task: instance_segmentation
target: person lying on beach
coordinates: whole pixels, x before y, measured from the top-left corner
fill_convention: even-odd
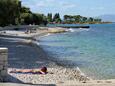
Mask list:
[[[40,68],[42,69],[16,69],[12,71],[9,72],[12,73],[20,73],[29,74],[27,73],[36,74],[47,74],[47,68],[45,67]]]

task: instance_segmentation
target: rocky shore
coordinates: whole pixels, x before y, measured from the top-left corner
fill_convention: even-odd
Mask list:
[[[7,37],[1,36],[0,39],[0,47],[8,47],[9,51],[8,66],[8,72],[9,76],[7,77],[6,81],[14,83],[19,83],[32,84],[66,84],[64,83],[72,84],[73,82],[76,83],[90,83],[94,82],[79,70],[79,68],[75,69],[72,69],[59,64],[58,59],[56,60],[58,61],[53,61],[52,58],[54,57],[49,56],[39,45],[36,41],[32,39],[18,38],[18,35],[17,35],[13,37]],[[48,69],[48,74],[44,75],[36,74],[24,74],[10,73],[11,70],[16,69],[38,69],[44,66],[46,66]],[[37,34],[32,37],[36,37],[37,35],[41,36],[40,35],[38,32]],[[23,33],[23,36],[26,37],[24,34],[26,33]],[[95,81],[96,84],[99,82]],[[112,83],[112,81],[109,82]],[[80,85],[79,85],[77,86],[82,86]],[[91,86],[89,85],[88,85],[86,86]],[[99,86],[97,85],[96,85],[94,86]],[[109,85],[107,86],[112,86],[110,85]],[[101,83],[100,81],[99,83]],[[54,86],[56,85],[52,85]],[[85,86],[84,84],[83,86]]]
[[[39,84],[48,83],[46,84],[53,83],[51,84],[62,82],[69,80],[75,80],[80,81],[80,80],[84,82],[85,81],[89,79],[83,75],[80,70],[76,70],[64,67],[63,65],[57,65],[59,64],[55,63],[59,61],[54,62],[49,58],[53,58],[54,57],[49,57],[47,53],[43,50],[35,40],[31,39],[26,39],[18,38],[18,35],[16,35],[15,38],[1,37],[0,40],[1,40],[0,47],[8,47],[9,51],[9,65],[8,74],[13,77],[14,77],[20,81],[24,82],[22,83],[28,83]],[[36,69],[42,67],[42,66],[46,66],[48,69],[48,74],[44,75],[40,75],[24,74],[20,74],[10,73],[11,70],[16,69]],[[7,80],[13,82],[13,80],[11,77]],[[23,36],[25,36],[24,34],[23,32]],[[10,35],[11,37],[11,34]]]

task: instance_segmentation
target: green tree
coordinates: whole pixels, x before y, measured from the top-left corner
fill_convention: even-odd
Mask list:
[[[29,10],[31,9],[24,6],[22,6],[20,12],[23,13],[33,13]]]
[[[21,13],[20,18],[20,23],[22,24],[26,24],[25,21],[25,17],[26,19],[29,15],[29,13]]]
[[[43,14],[33,13],[33,23],[37,25],[42,24],[44,24],[45,20],[45,16]]]
[[[4,26],[12,24],[14,25],[19,24],[20,12],[21,6],[21,2],[18,0],[0,0],[0,26]]]
[[[65,21],[70,20],[71,20],[71,16],[69,15],[64,15],[64,19]]]
[[[98,18],[94,19],[95,22],[101,22],[102,20]]]
[[[70,23],[68,24],[77,23],[82,23],[80,24],[85,23],[99,23],[103,20],[96,18],[98,19],[95,19],[91,17],[87,18],[89,17],[85,17],[80,15],[72,15],[74,16],[70,15],[64,15],[64,19],[63,23]]]
[[[20,12],[21,12],[20,15],[20,23],[23,24],[27,24],[31,22],[28,22],[32,19],[30,19],[32,16],[32,12],[29,10],[31,9],[24,6],[22,6]]]
[[[82,17],[82,23],[86,23],[87,21],[87,17]]]
[[[29,25],[29,24],[33,24],[33,15],[29,13],[24,13],[26,14],[24,18],[24,24]]]
[[[67,21],[68,17],[68,15],[64,15],[64,21]]]
[[[45,24],[46,26],[47,22],[46,20],[47,20],[45,16],[43,14],[33,13],[23,13],[21,16],[21,20],[22,24],[26,24],[27,25],[32,24],[36,25]]]
[[[52,22],[52,13],[48,13],[47,18],[47,20],[49,23]]]
[[[44,21],[46,23],[45,19],[46,20],[47,20],[45,16],[43,14],[33,13],[29,10],[31,9],[23,6],[21,9],[21,24],[28,24],[26,25],[31,24],[36,24],[34,25],[44,24]]]
[[[91,17],[89,17],[88,22],[91,23],[95,20]]]
[[[74,16],[68,15],[64,15],[64,22],[67,23],[71,23],[75,22]]]
[[[75,17],[74,15],[75,21],[76,23],[80,23],[82,19],[81,20],[82,16],[78,15],[76,15]]]
[[[58,13],[56,13],[53,18],[53,22],[60,23],[61,23],[61,21],[60,14]]]

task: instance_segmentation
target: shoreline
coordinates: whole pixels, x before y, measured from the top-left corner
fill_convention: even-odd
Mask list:
[[[49,57],[47,53],[47,52],[44,51],[40,46],[38,41],[34,40],[32,40],[36,38],[34,38],[35,36],[35,34],[32,38],[32,39],[25,39],[18,41],[20,43],[31,46],[36,50],[38,51],[36,52],[43,52],[41,53],[46,55],[45,56],[43,55],[42,54],[40,59],[45,61],[46,63],[45,63],[47,67],[48,66],[51,68],[48,68],[48,69],[50,73],[54,72],[53,74],[55,75],[49,74],[44,76],[40,75],[39,74],[39,78],[44,80],[44,78],[47,78],[45,76],[49,77],[50,75],[50,78],[53,76],[54,81],[53,81],[50,79],[49,81],[44,82],[40,81],[42,82],[37,82],[36,80],[34,81],[33,79],[32,83],[35,84],[42,84],[47,82],[47,84],[49,83],[53,83],[53,84],[62,82],[67,81],[72,81],[70,80],[75,81],[77,81],[86,82],[86,83],[90,81],[92,81],[92,79],[91,79],[85,75],[85,74],[81,72],[79,68],[76,68],[78,69],[64,67],[63,65],[59,64],[60,63],[58,59],[54,60],[53,59],[52,61],[53,57]],[[25,80],[24,77],[30,78],[31,77],[37,77],[37,75],[31,75],[33,76],[29,75],[24,75],[24,76],[22,79],[23,74],[19,75],[21,74],[17,75],[17,74],[12,75],[14,74],[9,74],[19,79],[24,81],[25,83],[28,83],[28,81],[30,82],[30,80],[27,81],[27,82]],[[45,32],[46,35],[41,35],[44,36],[45,36],[49,33],[46,34]],[[62,75],[58,77],[59,74],[60,74]],[[49,63],[47,64],[46,64],[47,62]],[[62,78],[61,80],[59,79]],[[11,70],[10,68],[9,70]],[[40,35],[39,36],[40,38]]]
[[[74,80],[81,81],[85,82],[90,80],[93,80],[84,74],[80,69],[78,66],[77,68],[72,68],[69,66],[69,64],[65,64],[66,61],[65,62],[61,62],[60,64],[59,59],[56,59],[57,58],[51,57],[48,54],[43,48],[41,48],[41,46],[40,46],[38,41],[40,41],[38,40],[38,41],[35,41],[36,39],[34,35],[31,40],[31,43],[30,43],[32,46],[35,47],[35,48],[40,49],[42,50],[42,52],[45,52],[46,55],[48,56],[46,56],[47,58],[43,58],[51,62],[52,64],[55,64],[53,66],[58,67],[60,69],[61,68],[61,69],[65,69],[67,73],[68,72],[69,76],[72,76],[68,78],[71,78],[72,79],[74,77]],[[46,33],[44,35],[42,34],[41,35],[36,35],[38,38],[44,37],[44,36],[47,36],[51,34],[49,32]],[[34,41],[33,39],[35,39]],[[53,59],[55,59],[54,61]],[[54,32],[55,33],[55,32]],[[71,63],[70,63],[71,64]],[[69,74],[70,73],[70,74]]]
[[[52,58],[48,58],[50,57],[46,51],[42,48],[41,47],[42,46],[40,46],[38,41],[32,41],[32,45],[35,46],[36,46],[36,48],[40,47],[41,48],[42,51],[43,49],[43,53],[44,51],[47,55],[48,56],[47,59],[51,61],[52,62],[53,62],[58,66],[64,67],[65,69],[65,67],[72,70],[73,71],[75,71],[80,74],[77,75],[85,78],[88,80],[91,79],[83,73],[80,69],[79,67],[75,68],[71,68],[71,66],[69,66],[69,64],[66,64],[64,63],[67,61],[63,62],[60,63],[60,60],[53,57]],[[72,64],[70,62],[70,64],[70,65]],[[46,34],[45,36],[47,36]],[[56,60],[53,60],[54,59]]]
[[[30,37],[32,38],[26,39],[22,37],[23,38],[20,37],[19,39],[21,40],[16,41],[19,43],[25,44],[26,46],[26,44],[33,47],[34,49],[35,47],[37,51],[41,53],[39,54],[43,54],[40,56],[42,56],[42,60],[46,60],[51,64],[48,64],[48,65],[56,67],[56,69],[54,69],[55,70],[58,72],[60,72],[64,75],[61,76],[67,77],[65,79],[69,80],[67,79],[72,80],[70,79],[74,80],[87,82],[86,81],[90,79],[86,76],[85,75],[85,74],[81,72],[79,68],[75,69],[63,66],[63,65],[59,63],[59,60],[49,56],[47,53],[47,52],[44,51],[40,46],[38,40],[37,42],[35,37],[39,37],[38,38],[42,36],[43,38],[43,36],[47,36],[48,33],[45,32],[45,35],[44,33],[42,34],[35,34],[32,36]],[[12,36],[8,36],[7,34],[6,38],[12,38],[13,40]],[[17,36],[13,36],[13,37],[18,39],[19,38]],[[43,55],[44,53],[45,55],[46,56]],[[46,66],[47,68],[47,63]],[[5,37],[4,35],[3,37]],[[52,69],[48,69],[50,70]],[[46,58],[43,58],[44,57]],[[56,60],[53,60],[54,59]],[[52,70],[53,71],[53,69]]]

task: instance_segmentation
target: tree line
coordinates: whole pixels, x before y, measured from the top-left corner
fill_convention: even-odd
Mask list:
[[[60,17],[60,15],[61,14],[57,13],[53,15],[51,14],[53,13],[48,13],[48,15],[46,16],[43,14],[37,13],[33,13],[30,9],[30,8],[23,6],[22,7],[22,2],[19,0],[0,0],[0,26],[16,25],[27,25],[31,24],[38,25],[42,24],[46,25],[48,23],[70,23],[68,24],[75,23],[97,23],[101,22],[101,19],[96,19],[91,17],[87,18],[89,17],[84,17],[80,15],[64,15],[62,20]]]
[[[69,15],[64,15],[64,23],[81,23],[79,24],[87,23],[91,24],[94,23],[101,23],[103,21],[101,19],[97,18],[90,17],[86,17],[79,15],[73,15],[75,16]]]
[[[30,8],[23,6],[22,5],[20,0],[0,0],[0,26],[16,25],[21,25],[19,24],[23,25],[27,24],[25,25],[32,24],[38,25],[41,24],[45,24],[47,23],[46,19],[47,20],[46,16],[43,14],[36,13],[32,13],[30,10]]]
[[[90,23],[88,24],[96,23],[100,23],[103,21],[101,19],[97,18],[90,17],[86,17],[79,15],[72,15],[74,16],[70,15],[64,15],[62,20],[60,17],[60,15],[61,14],[57,13],[53,16],[52,17],[52,13],[48,13],[47,17],[48,23],[58,23],[71,24],[79,24]]]

